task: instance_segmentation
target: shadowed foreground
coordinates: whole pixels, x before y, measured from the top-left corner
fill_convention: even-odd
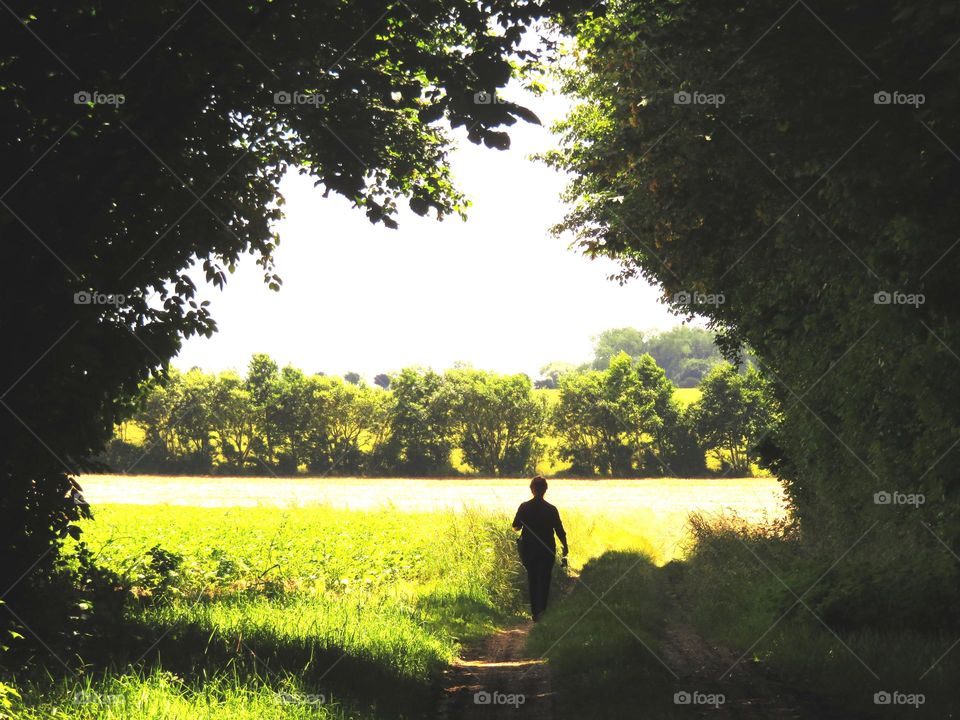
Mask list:
[[[510,629],[499,631],[480,645],[464,653],[464,656],[444,671],[444,686],[440,704],[439,717],[446,719],[461,718],[532,718],[538,720],[546,720],[554,716],[554,701],[548,662],[526,651],[526,642],[532,623],[528,622]]]

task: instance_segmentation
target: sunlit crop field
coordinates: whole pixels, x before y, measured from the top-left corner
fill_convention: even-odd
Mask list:
[[[486,510],[511,516],[519,503],[529,498],[527,479],[281,478],[93,475],[80,479],[91,504],[165,504],[204,507],[255,507],[261,505],[286,508],[326,505],[333,508],[356,510],[394,509],[407,512]],[[560,508],[571,535],[571,545],[583,561],[607,549],[627,547],[647,549],[660,563],[681,554],[687,517],[692,512],[711,514],[737,514],[750,521],[764,521],[784,517],[784,499],[780,485],[772,478],[706,479],[656,479],[620,480],[552,480],[547,498]]]
[[[111,636],[78,651],[86,666],[107,665],[108,671],[64,675],[60,666],[13,678],[20,695],[14,718],[114,718],[201,719],[322,718],[422,716],[432,701],[436,674],[457,655],[462,644],[519,619],[522,607],[515,550],[506,517],[485,511],[398,512],[389,509],[349,510],[316,505],[297,508],[97,504],[93,506],[94,519],[83,521],[83,540],[112,591],[83,605],[104,612],[120,590],[123,596],[122,615],[111,620]],[[80,564],[79,549],[68,540],[65,556]]]
[[[683,407],[687,407],[700,400],[702,396],[702,392],[700,388],[675,388],[673,395],[674,399]]]

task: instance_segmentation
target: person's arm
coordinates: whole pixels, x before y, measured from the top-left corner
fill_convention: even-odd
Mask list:
[[[520,531],[522,528],[522,521],[521,516],[523,508],[522,504],[518,509],[512,524],[513,530]]]
[[[567,537],[558,510],[555,511],[555,515],[556,513],[554,530],[561,543],[563,557],[568,556],[568,550]]]

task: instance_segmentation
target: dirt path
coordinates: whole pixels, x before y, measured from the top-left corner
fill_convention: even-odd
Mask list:
[[[500,631],[489,637],[479,646],[467,650],[462,657],[445,671],[439,717],[445,720],[507,718],[521,718],[535,720],[551,720],[553,716],[553,699],[549,667],[547,662],[527,653],[524,647],[533,622],[527,622],[509,629]]]
[[[665,590],[674,602],[661,638],[659,650],[662,661],[679,677],[672,683],[676,692],[722,694],[724,701],[716,706],[680,705],[662,709],[664,718],[713,718],[717,720],[832,720],[840,718],[822,706],[818,701],[772,679],[748,656],[739,661],[739,655],[726,648],[708,643],[686,619],[682,600],[671,581],[667,579]],[[555,703],[549,664],[527,652],[524,646],[533,623],[529,622],[496,633],[477,646],[466,650],[463,657],[445,671],[438,717],[447,720],[479,718],[531,718],[535,720],[550,720],[562,717],[562,704]],[[642,718],[658,720],[658,712],[651,702]]]
[[[667,594],[672,598],[674,611],[668,621],[661,640],[661,655],[663,660],[680,678],[675,682],[680,691],[723,694],[723,705],[701,709],[700,716],[726,720],[831,720],[841,717],[833,713],[815,698],[806,696],[794,689],[773,679],[757,665],[749,654],[744,657],[728,648],[707,642],[686,619],[686,610],[674,576],[667,580]],[[855,720],[848,715],[844,715],[845,720]]]
[[[702,715],[720,720],[826,720],[826,716],[805,709],[802,700],[787,688],[777,684],[763,676],[748,656],[738,663],[739,656],[726,648],[709,644],[692,626],[684,623],[673,623],[666,629],[662,641],[661,654],[664,661],[680,678],[677,682],[679,691],[722,694],[724,701],[719,707],[704,708]]]

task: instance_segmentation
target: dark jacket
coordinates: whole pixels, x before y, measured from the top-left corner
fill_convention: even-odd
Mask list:
[[[521,530],[522,555],[553,555],[556,550],[554,534],[559,537],[565,555],[567,551],[567,538],[557,508],[540,497],[525,502],[520,505],[513,522],[513,528]]]

